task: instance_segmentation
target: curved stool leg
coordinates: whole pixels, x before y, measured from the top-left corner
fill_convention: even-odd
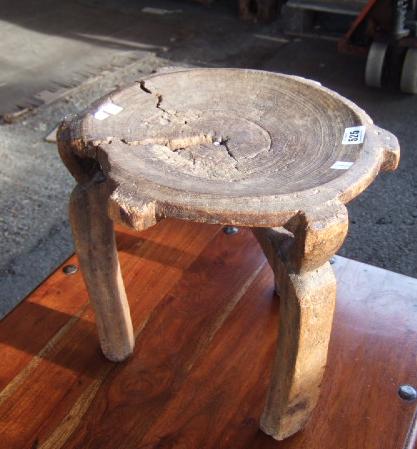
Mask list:
[[[280,316],[277,355],[273,366],[271,382],[260,426],[263,431],[278,440],[284,439],[302,429],[316,404],[320,393],[320,386],[326,365],[328,348],[336,299],[336,281],[332,268],[327,261],[342,243],[347,231],[347,213],[341,208],[341,213],[328,223],[328,228],[323,220],[319,226],[305,224],[294,231],[294,237],[284,228],[258,228],[253,230],[266,255],[275,275],[276,283],[279,287],[280,303]],[[321,245],[320,240],[325,237],[326,229],[331,234]]]
[[[97,326],[102,350],[107,359],[113,361],[121,361],[125,359],[133,352],[134,344],[133,330],[130,313],[120,269],[116,246],[112,220],[107,215],[107,204],[108,196],[106,183],[93,180],[87,183],[77,185],[72,193],[70,201],[70,220],[80,267],[86,284],[90,299],[95,310]]]
[[[280,311],[279,334],[277,353],[273,368],[272,378],[265,407],[261,420],[261,427],[264,432],[279,440],[283,439],[293,434],[302,428],[309,417],[319,397],[319,388],[324,372],[326,362],[336,296],[336,281],[330,264],[327,263],[316,270],[300,274],[288,274],[284,268],[277,277],[277,282],[280,287]]]

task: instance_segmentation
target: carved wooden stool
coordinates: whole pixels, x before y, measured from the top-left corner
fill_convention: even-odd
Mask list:
[[[70,199],[70,217],[81,268],[93,304],[103,353],[109,360],[122,361],[133,352],[134,342],[130,314],[119,266],[112,223],[121,223],[140,231],[167,217],[204,222],[252,227],[274,271],[280,295],[280,323],[277,355],[270,388],[260,428],[277,439],[283,439],[301,429],[317,401],[326,359],[336,295],[336,282],[329,260],[342,245],[348,229],[348,216],[345,204],[364,190],[381,170],[395,170],[399,159],[398,141],[393,135],[375,126],[367,114],[348,100],[314,82],[297,77],[252,70],[226,69],[182,69],[151,76],[129,87],[115,92],[96,103],[83,114],[63,123],[59,132],[59,151],[64,162],[78,183]]]

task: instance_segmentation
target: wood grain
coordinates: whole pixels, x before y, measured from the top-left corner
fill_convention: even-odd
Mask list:
[[[363,191],[382,170],[395,170],[399,159],[398,141],[392,134],[374,125],[366,113],[348,100],[313,81],[293,76],[245,69],[180,69],[173,71],[155,74],[132,85],[114,92],[97,102],[81,115],[63,123],[58,134],[59,151],[64,162],[78,182],[86,182],[96,171],[102,171],[112,185],[109,212],[114,219],[140,231],[165,217],[170,217],[214,223],[253,226],[283,226],[300,214],[314,212],[317,207],[336,201],[346,203]],[[346,127],[365,126],[365,142],[358,144],[342,144]],[[332,168],[337,161],[353,163],[347,171]]]
[[[140,234],[120,229],[116,236],[137,338],[137,349],[127,364],[112,364],[104,359],[98,350],[92,309],[88,308],[77,318],[86,298],[80,273],[68,278],[58,269],[51,277],[0,323],[1,356],[6,350],[14,357],[0,358],[0,375],[7,385],[36,358],[40,349],[70,321],[70,327],[55,344],[55,351],[44,354],[31,372],[0,405],[0,447],[9,449],[114,448],[158,448],[267,449],[271,448],[298,449],[404,449],[415,410],[415,404],[402,401],[397,394],[399,384],[417,384],[415,367],[417,327],[414,317],[417,304],[417,280],[338,257],[334,266],[338,282],[338,296],[328,364],[319,401],[311,420],[301,432],[279,444],[258,430],[275,351],[280,300],[273,293],[273,275],[253,237],[246,231],[231,237],[217,232],[219,227],[168,220]],[[31,320],[31,307],[41,306],[42,319]],[[19,323],[25,339],[12,333],[11,326]],[[8,364],[19,355],[24,355],[10,371]]]
[[[263,394],[269,381],[270,362],[273,357],[277,321],[276,321],[279,302],[273,292],[273,278],[268,267],[264,266],[235,309],[214,338],[204,357],[200,359],[169,405],[155,421],[142,440],[140,447],[147,448],[159,447],[220,448],[219,442],[232,421],[235,432],[239,426],[255,428],[259,425],[253,414],[252,401],[259,393]],[[133,437],[125,448],[135,447],[134,442],[138,440]],[[207,382],[206,373],[210,373],[211,382]],[[262,340],[262,344],[254,343]]]
[[[312,220],[307,214],[300,219],[292,222],[288,228],[253,228],[254,234],[258,240],[274,272],[276,288],[280,295],[280,330],[277,353],[273,368],[267,400],[261,420],[261,429],[278,440],[285,439],[303,428],[317,402],[326,363],[336,297],[336,280],[328,261],[342,245],[348,229],[348,215],[344,204],[336,203],[317,210]]]
[[[6,447],[13,448],[31,447],[36,439],[41,442],[45,439],[43,431],[46,421],[50,427],[57,425],[67,416],[76,398],[110,366],[116,368],[109,362],[105,362],[98,348],[92,309],[88,308],[78,321],[72,322],[64,337],[53,346],[53,350],[40,357],[37,351],[31,351],[34,345],[33,340],[43,343],[42,336],[36,333],[37,324],[29,320],[25,321],[31,327],[31,338],[21,339],[10,333],[6,341],[2,336],[2,347],[14,354],[25,354],[25,360],[29,365],[36,358],[35,368],[19,378],[5,378],[7,388],[14,382],[12,395],[8,395],[0,405],[0,434]],[[202,225],[197,229],[190,223],[166,220],[163,227],[158,226],[140,235],[124,230],[118,232],[119,252],[128,287],[127,292],[133,300],[132,317],[136,332],[144,327],[150,315],[167,293],[181,277],[184,271],[210,242],[218,232],[218,226]],[[69,278],[64,276],[61,271],[58,271],[27,300],[36,302],[40,291],[45,292],[43,300],[54,304],[58,308],[69,308],[73,299],[80,296],[86,300],[85,287],[80,274]],[[12,323],[21,315],[19,306],[1,324],[8,320]],[[27,416],[36,411],[35,415],[27,423],[18,417]],[[53,324],[56,318],[52,310],[47,320]],[[3,370],[8,373],[7,362]],[[169,235],[169,245],[164,244]],[[140,302],[136,299],[140,290]]]
[[[63,448],[77,447],[81,445],[85,448],[96,447],[97,444],[107,447],[117,447],[121,445],[121,439],[133,434],[137,440],[142,436],[167,406],[173,395],[182,385],[198,360],[204,356],[208,346],[235,306],[241,299],[259,269],[265,262],[255,241],[247,238],[247,232],[243,232],[230,239],[223,233],[219,234],[198,260],[190,266],[188,271],[177,285],[165,298],[148,320],[138,337],[133,359],[118,372],[119,386],[116,390],[112,374],[103,385],[103,389],[106,393],[93,402],[85,421]],[[138,400],[141,405],[141,413],[130,413]],[[95,423],[95,433],[91,435],[88,424],[91,418]],[[112,431],[112,427],[116,423],[119,430],[116,434]]]
[[[110,94],[77,117],[63,123],[58,132],[58,148],[63,161],[78,183],[71,198],[71,224],[86,285],[97,315],[96,320],[103,353],[111,361],[124,361],[134,350],[134,333],[113,235],[113,221],[141,231],[168,217],[211,223],[241,224],[252,227],[274,271],[276,283],[281,289],[281,323],[277,357],[265,409],[261,421],[261,428],[276,439],[286,438],[302,428],[318,399],[320,385],[326,361],[336,292],[335,279],[327,260],[340,248],[347,233],[348,219],[345,204],[364,190],[382,170],[393,170],[398,166],[399,146],[395,136],[376,126],[365,112],[345,98],[313,81],[293,76],[251,70],[229,69],[179,69],[156,74]],[[361,127],[362,138],[346,138],[346,132]],[[274,2],[265,1],[247,4],[270,7]],[[218,330],[219,324],[213,326],[212,335]],[[186,333],[175,337],[180,341]]]
[[[105,183],[94,178],[88,183],[77,185],[72,193],[70,203],[70,221],[80,265],[90,298],[96,312],[96,322],[102,350],[106,357],[112,361],[123,361],[133,352],[134,338],[129,306],[127,299],[120,268],[113,228],[113,223],[107,214],[106,203],[108,196]]]
[[[53,342],[68,329],[67,325],[78,319],[88,302],[87,291],[73,291],[74,282],[80,282],[81,273],[77,273],[72,276],[67,276],[61,271],[64,265],[77,263],[77,258],[73,256],[57,269],[55,273],[43,283],[18,307],[8,314],[7,319],[0,320],[0,352],[3,363],[0,372],[0,401],[5,392],[5,387],[30,364],[34,363],[34,357],[44,357],[54,346]],[[28,328],[32,329],[36,328],[36,333],[28,340],[27,333]]]

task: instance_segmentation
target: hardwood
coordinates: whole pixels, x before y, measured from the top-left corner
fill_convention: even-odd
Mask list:
[[[6,365],[1,371],[2,384],[7,386],[1,391],[0,412],[0,441],[8,448],[32,447],[36,436],[43,440],[42,426],[47,420],[58,423],[62,421],[81,397],[81,393],[88,387],[92,392],[108,374],[107,370],[115,365],[105,361],[97,346],[94,325],[94,318],[90,307],[78,314],[69,312],[73,298],[81,297],[85,300],[85,288],[80,273],[67,278],[60,269],[52,277],[4,320],[0,324],[2,343],[1,354],[9,354],[8,359],[0,358]],[[177,224],[167,219],[162,226],[157,226],[150,232],[145,231],[139,235],[119,230],[118,235],[119,254],[128,287],[127,292],[133,301],[132,314],[135,332],[140,333],[155,310],[187,269],[206,246],[211,244],[218,231],[217,227],[202,224],[197,228],[190,223]],[[41,322],[31,320],[34,304],[49,312]],[[55,333],[52,324],[64,314],[68,321]],[[49,322],[50,338],[46,343],[43,335],[36,331]],[[22,338],[9,328],[19,320]],[[14,369],[15,376],[10,371],[8,364],[22,358]],[[27,323],[33,334],[29,339],[23,323]],[[19,425],[21,416],[29,417],[29,421]],[[140,301],[134,300],[140,290]],[[27,302],[32,304],[31,309],[26,307]]]
[[[284,226],[330,202],[346,203],[361,193],[374,179],[380,170],[394,170],[398,164],[399,148],[397,140],[392,134],[375,126],[369,116],[350,101],[312,81],[293,76],[244,69],[183,69],[153,75],[130,86],[112,93],[94,104],[81,115],[63,123],[58,134],[60,154],[67,167],[79,182],[87,182],[95,171],[102,170],[111,188],[109,211],[115,221],[141,230],[164,218],[169,217],[214,223],[269,227]],[[345,128],[359,125],[367,127],[363,144],[341,144]],[[110,106],[123,109],[101,120],[94,118]],[[336,161],[353,162],[349,170],[340,170],[331,168]]]
[[[88,183],[77,185],[72,193],[70,203],[70,217],[73,234],[80,265],[91,301],[96,313],[96,320],[102,351],[110,361],[121,361],[127,358],[133,352],[134,340],[132,323],[119,263],[113,229],[113,223],[107,214],[105,204],[108,197],[107,186],[97,175]]]
[[[71,222],[86,284],[97,314],[97,323],[103,352],[111,361],[122,361],[134,351],[133,331],[113,238],[113,221],[141,231],[168,217],[218,224],[237,224],[252,227],[272,267],[281,290],[281,327],[277,359],[261,424],[263,430],[277,439],[286,438],[302,428],[317,401],[327,353],[334,307],[336,284],[327,260],[340,248],[347,233],[348,219],[344,204],[362,192],[374,179],[380,170],[393,170],[398,166],[399,148],[396,137],[374,125],[365,112],[346,99],[312,81],[297,77],[251,70],[229,69],[178,69],[156,74],[106,96],[81,115],[63,123],[58,132],[58,146],[62,159],[79,184],[71,198]],[[363,142],[347,143],[344,137],[347,127],[360,126],[365,130]]]
[[[65,277],[61,267],[0,323],[0,377],[2,384],[0,395],[0,447],[9,449],[132,448],[208,448],[359,449],[409,449],[414,444],[406,441],[417,404],[404,402],[397,395],[398,386],[404,383],[417,384],[415,367],[417,327],[414,317],[417,304],[417,280],[339,257],[333,266],[338,280],[338,298],[326,372],[318,405],[303,432],[278,443],[259,432],[258,426],[275,352],[280,301],[273,293],[273,274],[251,233],[245,230],[233,236],[226,236],[215,226],[167,220],[139,234],[119,228],[117,234],[119,253],[131,307],[137,344],[133,355],[126,363],[112,364],[100,354],[95,336],[94,315],[87,304],[81,273]]]
[[[296,224],[293,235],[284,228],[255,228],[254,232],[275,274],[276,287],[281,296],[280,309],[280,330],[277,353],[273,368],[270,387],[261,421],[261,429],[278,440],[286,438],[301,429],[305,424],[317,402],[326,363],[336,297],[336,280],[328,260],[333,256],[343,243],[348,229],[348,214],[344,205],[338,204],[321,209],[321,220],[307,220]]]

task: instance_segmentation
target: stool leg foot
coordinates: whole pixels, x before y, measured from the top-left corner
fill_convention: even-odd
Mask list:
[[[283,228],[257,228],[253,230],[275,274],[275,281],[279,288],[280,308],[279,339],[276,358],[273,366],[271,382],[266,403],[260,424],[263,431],[279,441],[302,429],[315,406],[319,396],[320,385],[324,373],[326,362],[336,298],[336,281],[332,268],[328,261],[341,245],[347,233],[348,219],[346,208],[341,203],[335,203],[314,211],[315,215],[302,214]]]
[[[134,344],[134,337],[130,313],[120,269],[116,246],[112,220],[107,215],[107,202],[108,196],[106,183],[101,183],[93,181],[77,185],[72,193],[70,201],[70,220],[81,270],[86,284],[90,299],[95,310],[97,327],[102,350],[107,359],[114,361],[121,361],[125,359],[133,352]]]

